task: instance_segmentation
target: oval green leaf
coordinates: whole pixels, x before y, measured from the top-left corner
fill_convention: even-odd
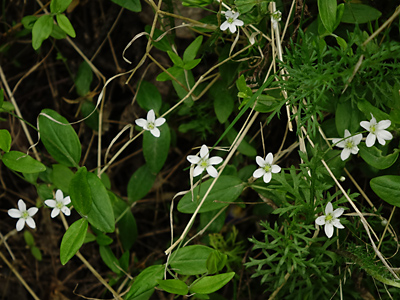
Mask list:
[[[68,7],[71,4],[72,0],[52,0],[50,3],[50,9],[53,14],[57,14],[65,11]]]
[[[362,4],[356,3],[345,3],[345,7],[341,21],[341,22],[355,24],[361,24],[376,20],[377,19],[381,16],[381,12],[374,8],[370,6]]]
[[[150,170],[146,164],[135,171],[135,172],[131,177],[128,183],[127,189],[127,193],[129,201],[134,202],[141,199],[149,192],[153,185],[155,181],[156,177]]]
[[[39,117],[39,130],[41,139],[46,149],[53,158],[62,164],[71,167],[78,167],[81,155],[81,145],[78,137],[75,131],[71,125],[69,125],[67,120],[56,112],[50,109],[43,109]],[[66,125],[59,124],[48,118],[50,117],[57,121]]]
[[[86,167],[81,167],[75,174],[70,181],[69,189],[71,201],[77,211],[83,216],[87,216],[92,208],[92,191],[88,181],[88,175]]]
[[[92,200],[92,206],[87,216],[87,218],[90,224],[99,230],[105,232],[112,232],[115,230],[114,215],[110,199],[108,195],[107,191],[102,182],[95,174],[91,173],[87,173],[87,180],[91,190]]]
[[[152,173],[158,173],[162,168],[167,158],[170,145],[171,136],[170,135],[170,131],[167,123],[164,123],[162,126],[158,127],[160,130],[160,137],[154,137],[149,131],[145,131],[143,137],[143,154],[147,164]]]
[[[400,176],[392,175],[384,175],[386,176],[375,177],[370,181],[370,185],[373,191],[383,200],[390,204],[395,206],[400,207]]]
[[[122,7],[134,12],[140,12],[141,10],[141,5],[140,0],[110,0],[113,2],[121,6]]]
[[[325,28],[329,33],[333,32],[335,28],[336,18],[337,4],[337,0],[318,0],[318,3],[319,15],[323,24]]]
[[[57,189],[61,189],[64,193],[69,194],[69,187],[71,180],[74,176],[74,175],[73,171],[69,168],[63,165],[59,164],[56,164],[51,167],[53,167],[53,171],[51,175],[53,181],[52,181],[55,186]]]
[[[190,287],[190,293],[208,294],[212,293],[218,290],[228,283],[234,276],[236,272],[228,272],[230,273],[225,273],[213,276],[209,276],[201,278],[200,280],[195,283]]]
[[[188,288],[186,284],[180,280],[178,279],[170,279],[166,280],[157,280],[157,282],[160,288],[167,292],[171,294],[184,295],[188,294]]]
[[[18,172],[27,173],[37,173],[45,171],[46,169],[45,165],[26,154],[18,151],[11,151],[4,154],[2,158],[4,165],[10,169]]]
[[[149,298],[142,298],[145,299],[149,299],[154,290],[154,288],[157,284],[157,279],[162,279],[164,272],[164,265],[153,265],[143,270],[136,278],[125,298],[127,300],[132,300],[144,294],[149,294]]]
[[[240,195],[244,188],[245,183],[242,182],[238,177],[232,176],[220,176],[210,193],[204,202],[202,206],[199,211],[201,213],[219,209],[229,205],[230,203],[235,201]],[[192,202],[192,194],[189,192],[179,201],[178,206],[178,211],[185,213],[192,213],[196,210],[198,205],[214,179],[210,179],[201,184],[200,194],[199,191],[199,186],[196,187],[193,192],[195,198]],[[214,202],[216,200],[219,202]]]
[[[61,29],[66,33],[73,38],[77,37],[74,29],[68,18],[63,14],[57,14],[56,17],[57,22]]]
[[[338,134],[343,138],[345,129],[348,129],[353,135],[358,130],[360,126],[359,124],[361,120],[361,114],[359,110],[352,107],[351,101],[347,101],[342,103],[338,103],[336,110],[335,119],[336,126]]]
[[[203,274],[207,272],[207,267],[206,263],[209,256],[213,251],[213,249],[202,245],[192,245],[181,248],[174,252],[171,256],[170,265],[176,273],[183,275],[194,275]]]
[[[4,129],[3,129],[1,130],[0,131],[0,149],[1,149],[6,152],[10,152],[11,142],[12,141],[11,136],[8,130]]]
[[[162,98],[156,86],[147,81],[143,80],[138,87],[137,97],[137,101],[140,107],[147,111],[148,111],[152,109],[158,114],[162,104]]]
[[[39,49],[44,40],[46,40],[50,35],[53,29],[53,17],[50,15],[43,15],[35,22],[33,27],[32,30],[32,46],[35,50]]]
[[[86,219],[82,218],[72,224],[65,233],[62,240],[60,248],[60,259],[63,266],[75,255],[75,253],[79,250],[83,243],[85,238],[88,227],[88,223]]]
[[[100,246],[99,248],[99,252],[101,257],[103,261],[113,272],[117,274],[121,273],[121,270],[116,266],[120,266],[119,263],[118,259],[117,259],[109,246]]]
[[[395,149],[395,152],[386,156],[383,156],[381,150],[374,146],[370,147],[367,147],[363,144],[358,145],[358,146],[360,150],[360,155],[364,160],[367,163],[371,166],[380,170],[389,168],[391,166],[395,163],[399,155],[399,150]]]

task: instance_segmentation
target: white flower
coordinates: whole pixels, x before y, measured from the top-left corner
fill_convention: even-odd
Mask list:
[[[26,205],[25,203],[21,198],[18,202],[18,209],[9,209],[8,212],[9,216],[13,218],[19,218],[18,223],[17,221],[16,227],[17,231],[21,231],[24,227],[26,222],[29,227],[30,227],[34,229],[36,226],[35,222],[32,217],[33,216],[37,213],[38,209],[37,207],[32,207],[27,210],[26,209]]]
[[[45,204],[49,207],[53,208],[52,212],[51,213],[51,217],[53,218],[59,215],[60,211],[61,211],[65,214],[63,215],[69,216],[71,212],[70,213],[70,209],[65,205],[67,205],[71,203],[70,197],[68,196],[64,198],[63,192],[59,189],[56,192],[56,200],[50,199],[44,201]]]
[[[234,13],[233,11],[229,10],[230,11],[222,12],[222,14],[225,14],[226,20],[225,22],[221,24],[220,28],[223,32],[224,31],[229,28],[229,29],[233,34],[236,30],[236,26],[243,26],[244,24],[244,22],[238,19],[236,18],[238,18],[240,14],[237,12]]]
[[[333,211],[333,207],[331,203],[332,202],[328,202],[325,209],[325,215],[321,216],[318,217],[315,221],[317,225],[325,225],[324,228],[326,234],[328,238],[331,238],[333,234],[334,228],[333,229],[334,225],[337,228],[342,229],[346,228],[340,223],[339,217],[343,214],[344,210],[344,208],[337,208],[337,209]]]
[[[164,124],[166,120],[165,118],[159,118],[155,119],[155,114],[153,109],[151,109],[147,114],[147,120],[142,118],[135,120],[135,123],[139,126],[146,130],[150,131],[153,136],[158,137],[160,136],[160,130],[156,127],[158,127]]]
[[[381,145],[385,145],[385,140],[391,140],[393,137],[391,133],[388,131],[384,129],[386,129],[391,125],[391,121],[389,120],[383,120],[378,122],[376,121],[371,112],[371,121],[364,121],[360,122],[361,127],[362,127],[370,132],[369,133],[366,139],[366,146],[369,147],[373,146],[375,143],[376,139],[378,139],[378,141]]]
[[[217,170],[211,165],[216,165],[222,162],[224,160],[220,157],[216,156],[209,158],[209,151],[206,145],[202,145],[202,146],[200,150],[200,156],[193,155],[189,155],[188,154],[187,159],[190,163],[195,164],[197,165],[194,170],[193,175],[195,177],[199,175],[206,169],[207,173],[211,176],[215,178],[218,174]]]
[[[279,11],[275,11],[271,16],[271,20],[274,28],[277,28],[278,26],[278,22],[281,21],[281,17],[282,13],[278,10]]]
[[[350,132],[346,129],[344,135],[344,139],[338,138],[334,138],[332,143],[336,144],[337,147],[344,148],[341,154],[341,158],[343,161],[347,159],[350,155],[350,153],[353,154],[357,154],[359,150],[360,149],[356,146],[361,142],[362,137],[361,133],[354,136],[351,136]]]
[[[272,177],[272,173],[278,173],[281,171],[281,167],[277,165],[273,165],[273,155],[272,153],[268,153],[264,160],[261,156],[256,156],[256,161],[260,168],[254,171],[253,176],[253,177],[258,178],[263,177],[263,181],[266,183],[269,183]]]

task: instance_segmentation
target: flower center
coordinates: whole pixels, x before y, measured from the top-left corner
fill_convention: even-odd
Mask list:
[[[377,126],[373,125],[371,126],[370,127],[370,132],[374,134],[376,133],[376,127]]]
[[[345,145],[345,148],[350,149],[351,149],[355,146],[354,145],[353,141],[347,141]]]
[[[327,216],[326,214],[325,221],[327,222],[331,221],[333,218],[334,217],[330,214],[328,214]]]
[[[234,18],[228,18],[227,21],[228,23],[232,24],[234,22]]]
[[[155,128],[155,127],[154,123],[150,123],[152,122],[148,123],[148,127],[150,131],[151,130]]]
[[[202,161],[198,164],[203,168],[207,168],[209,164],[208,161],[209,160],[200,160]]]
[[[29,216],[29,213],[27,211],[23,211],[25,212],[22,212],[22,216],[21,217],[26,220]]]
[[[61,202],[57,202],[56,204],[56,208],[60,209],[63,208],[64,204]]]
[[[265,165],[263,169],[264,169],[266,173],[272,172],[271,171],[271,165],[267,164],[268,165]]]

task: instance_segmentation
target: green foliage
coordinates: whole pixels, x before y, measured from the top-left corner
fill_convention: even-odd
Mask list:
[[[0,149],[6,152],[8,152],[10,151],[11,143],[12,139],[10,134],[8,130],[4,129],[1,129],[0,132]]]
[[[160,265],[155,265],[148,267],[139,274],[135,279],[129,291],[126,296],[125,300],[144,299],[148,299],[152,295],[154,291],[154,287],[157,285],[157,281],[162,279],[164,270],[164,266]]]
[[[373,191],[383,200],[394,206],[400,207],[400,176],[394,175],[386,175],[382,176],[376,177],[370,181],[370,185]]]
[[[134,12],[140,12],[141,10],[141,4],[139,0],[110,0],[113,2],[124,8]]]
[[[45,171],[46,169],[45,165],[26,154],[18,151],[9,151],[3,155],[2,160],[5,166],[10,169],[18,172],[29,173],[36,173]]]
[[[138,86],[137,99],[137,101],[140,107],[147,111],[151,110],[152,109],[154,110],[156,114],[158,114],[162,105],[162,100],[161,95],[158,90],[154,85],[147,81],[143,80]]]
[[[192,293],[206,294],[210,294],[218,290],[228,283],[234,276],[236,274],[233,272],[229,272],[231,273],[227,273],[211,276],[202,277],[192,285],[191,286],[189,290]]]
[[[156,177],[151,171],[146,164],[136,170],[129,180],[127,190],[128,197],[131,202],[134,202],[143,198],[149,191],[153,185],[155,181]]]
[[[91,188],[88,181],[87,175],[88,175],[86,167],[83,167],[78,169],[78,170],[75,174],[71,179],[69,187],[71,201],[77,211],[83,216],[87,216],[92,208],[92,199]]]
[[[205,246],[199,245],[193,245],[191,246],[187,246],[180,249],[173,253],[169,263],[173,271],[179,274],[186,275],[195,275],[202,274],[207,272],[207,262],[209,255],[214,251],[210,248]]]
[[[167,159],[170,146],[171,139],[170,130],[168,124],[164,123],[162,126],[158,127],[161,133],[159,138],[155,137],[148,131],[144,132],[143,137],[143,154],[147,165],[151,172],[157,173],[163,168],[164,164]]]
[[[73,257],[83,244],[86,234],[88,228],[88,224],[87,220],[82,218],[72,224],[65,233],[62,240],[60,248],[60,262],[64,265]]]

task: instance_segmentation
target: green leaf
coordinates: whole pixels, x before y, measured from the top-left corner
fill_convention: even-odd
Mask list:
[[[158,49],[164,52],[171,51],[172,51],[172,48],[169,42],[169,37],[170,39],[171,35],[166,35],[160,40],[156,42],[154,41],[156,40],[164,33],[163,31],[157,28],[155,28],[152,41],[153,46]],[[146,24],[145,31],[149,34],[151,30],[151,26],[147,25]],[[149,38],[149,36],[145,36],[148,38]]]
[[[162,105],[162,100],[161,95],[158,90],[156,86],[147,81],[143,80],[140,84],[140,86],[138,85],[137,97],[136,99],[140,107],[147,111],[153,109],[157,115]]]
[[[58,24],[53,24],[53,28],[52,32],[50,36],[56,39],[62,39],[66,38],[67,35],[64,30],[62,30]],[[61,55],[61,53],[56,54],[59,55]]]
[[[77,37],[74,29],[71,23],[67,17],[63,14],[57,14],[56,17],[57,22],[61,29],[66,33],[73,38]]]
[[[207,272],[207,268],[206,263],[209,256],[213,251],[213,249],[209,247],[201,245],[193,245],[178,249],[172,254],[170,261],[170,265],[176,273],[183,275],[195,275],[202,274]]]
[[[63,266],[75,255],[82,245],[85,238],[88,227],[88,223],[86,219],[82,218],[72,224],[65,233],[62,240],[60,248],[60,260]]]
[[[234,276],[236,272],[228,272],[230,273],[225,273],[213,276],[207,276],[202,278],[193,284],[190,288],[190,293],[209,294],[214,292],[218,290],[228,283]]]
[[[61,189],[64,193],[65,194],[69,194],[69,187],[71,180],[74,176],[74,175],[73,171],[69,168],[63,165],[57,164],[56,164],[52,166],[53,170],[52,174],[51,174],[53,182],[53,183],[57,189]]]
[[[90,115],[91,116],[84,120],[85,124],[93,130],[98,131],[99,125],[99,113],[94,103],[90,102],[91,101],[84,100],[82,103],[81,110],[82,116],[85,118]]]
[[[200,35],[188,46],[184,52],[183,56],[183,60],[184,64],[186,64],[194,60],[201,45],[203,40],[203,36],[201,35]]]
[[[167,158],[170,145],[171,136],[170,135],[170,131],[167,123],[164,123],[162,126],[158,127],[160,130],[160,137],[154,137],[149,131],[145,131],[143,135],[143,154],[150,171],[154,173],[158,173],[162,168]]]
[[[0,149],[6,152],[8,152],[10,151],[11,143],[12,139],[10,134],[8,130],[4,129],[1,129],[0,132]]]
[[[146,164],[135,171],[135,172],[131,177],[128,183],[127,189],[127,193],[129,201],[134,202],[143,198],[149,191],[152,187],[155,181],[156,177],[150,170]]]
[[[88,175],[86,167],[82,167],[78,169],[78,170],[72,178],[70,182],[69,188],[70,196],[71,201],[77,211],[83,216],[87,216],[90,211],[91,211],[92,207],[92,199],[91,188],[88,181]]]
[[[184,64],[183,68],[186,70],[190,70],[197,66],[200,63],[201,59],[196,59],[191,61],[190,61]]]
[[[50,35],[53,29],[53,19],[51,15],[43,15],[36,21],[33,27],[32,32],[32,45],[34,49],[35,50],[39,49],[44,40],[46,40]]]
[[[212,252],[211,252],[208,258],[206,263],[207,269],[209,274],[214,274],[220,271],[226,265],[227,259],[227,255],[220,252],[221,251],[215,250]]]
[[[244,155],[251,157],[253,157],[257,155],[257,150],[252,146],[244,139],[243,139],[239,146],[237,150]],[[227,134],[226,136],[230,144],[231,143],[232,144],[237,136],[238,133],[237,132],[234,128],[231,128]]]
[[[346,23],[357,24],[361,24],[376,20],[377,19],[381,16],[381,12],[378,10],[370,6],[364,4],[354,3],[349,3],[349,2],[344,4],[345,7],[341,21],[341,22]]]
[[[21,22],[26,29],[32,30],[34,25],[38,18],[38,17],[31,15],[29,15],[22,18]]]
[[[214,110],[218,120],[221,124],[225,123],[233,112],[235,99],[234,99],[224,83],[220,80],[215,83],[210,89],[209,92],[211,96],[214,100]]]
[[[75,87],[77,92],[79,96],[83,97],[87,95],[90,91],[90,86],[93,80],[93,73],[89,64],[85,61],[80,64],[75,80]]]
[[[149,294],[149,298],[153,292],[154,288],[157,284],[157,279],[162,279],[164,271],[164,265],[153,265],[143,270],[136,278],[125,298],[127,300],[132,300],[144,294]]]
[[[68,7],[72,1],[73,0],[52,0],[50,4],[50,11],[54,14],[58,14],[64,12]]]
[[[9,101],[4,101],[2,107],[0,108],[0,112],[10,112],[14,110],[15,110],[15,109],[12,103],[8,102]]]
[[[121,270],[116,266],[119,266],[119,262],[112,251],[109,246],[100,246],[99,248],[99,252],[101,257],[103,261],[113,272],[117,274],[121,273]]]
[[[116,4],[120,5],[122,7],[134,12],[140,12],[141,10],[141,5],[140,0],[110,0]]]
[[[395,206],[400,207],[400,176],[392,175],[384,175],[386,176],[375,177],[370,181],[370,185],[373,191],[383,200],[390,204]]]
[[[357,106],[360,111],[364,113],[365,117],[369,120],[371,119],[371,112],[378,122],[382,120],[391,120],[390,116],[386,113],[382,111],[378,108],[373,105],[368,101],[364,99],[359,99],[357,102]]]
[[[107,191],[102,182],[95,174],[87,172],[87,179],[91,190],[92,200],[92,206],[87,216],[87,218],[90,224],[99,230],[103,232],[113,232],[115,229],[114,219],[114,215],[111,203]]]
[[[256,5],[260,3],[256,0],[235,0],[235,4],[237,8],[240,13],[240,14],[244,14],[250,11]]]
[[[167,70],[170,74],[176,78],[183,74],[184,70],[184,69],[175,65],[174,66],[167,69]],[[156,79],[158,81],[163,81],[172,80],[172,79],[167,73],[163,72],[159,74]]]
[[[34,238],[33,236],[29,231],[25,230],[24,233],[24,237],[25,241],[28,246],[34,246],[35,242],[34,243]]]
[[[361,113],[357,109],[353,108],[350,101],[346,101],[348,102],[338,103],[336,110],[335,119],[337,131],[340,136],[343,136],[346,128],[353,134],[357,132],[360,126],[361,117]]]
[[[71,167],[78,167],[81,155],[81,145],[78,137],[75,131],[65,118],[61,116],[56,112],[50,109],[44,109],[41,113],[49,116],[57,121],[66,125],[59,124],[50,119],[46,116],[42,115],[39,116],[39,130],[42,142],[51,156],[61,164]]]
[[[37,261],[41,261],[42,260],[42,256],[41,252],[39,248],[35,246],[30,247],[31,253]]]
[[[160,278],[157,282],[160,288],[167,292],[171,294],[184,295],[188,294],[188,288],[186,284],[180,280],[178,279],[172,279],[162,280]]]
[[[181,69],[184,65],[184,62],[182,60],[177,54],[172,51],[167,51],[167,53],[174,65],[180,67]]]
[[[395,149],[395,152],[389,155],[385,156],[382,155],[382,151],[378,149],[378,148],[374,146],[370,147],[367,147],[363,144],[359,144],[361,145],[358,145],[360,151],[360,155],[364,160],[367,163],[371,166],[380,170],[389,168],[390,167],[395,163],[399,155],[399,150]]]
[[[245,183],[241,181],[238,177],[232,176],[220,176],[217,181],[213,188],[200,209],[199,213],[220,209],[228,205],[236,200],[240,195],[244,188]],[[195,198],[192,202],[192,196],[190,192],[189,192],[179,201],[178,206],[178,211],[185,213],[192,213],[196,210],[198,205],[208,189],[214,179],[213,178],[201,183],[201,190],[199,185],[196,187],[193,192]],[[216,200],[219,202],[214,202]]]
[[[337,0],[318,0],[318,3],[319,15],[324,26],[329,33],[333,32],[335,28],[336,18],[337,4]]]
[[[105,246],[109,245],[113,243],[113,239],[105,234],[100,232],[96,232],[97,236],[96,237],[96,241],[99,246]]]
[[[26,154],[18,151],[11,151],[4,154],[2,158],[4,165],[10,169],[18,172],[27,173],[37,173],[45,171],[46,169],[45,165]]]
[[[237,79],[236,84],[236,86],[240,93],[241,92],[245,94],[243,95],[248,95],[246,96],[251,97],[253,94],[251,90],[247,85],[245,80],[244,75],[242,75]]]

